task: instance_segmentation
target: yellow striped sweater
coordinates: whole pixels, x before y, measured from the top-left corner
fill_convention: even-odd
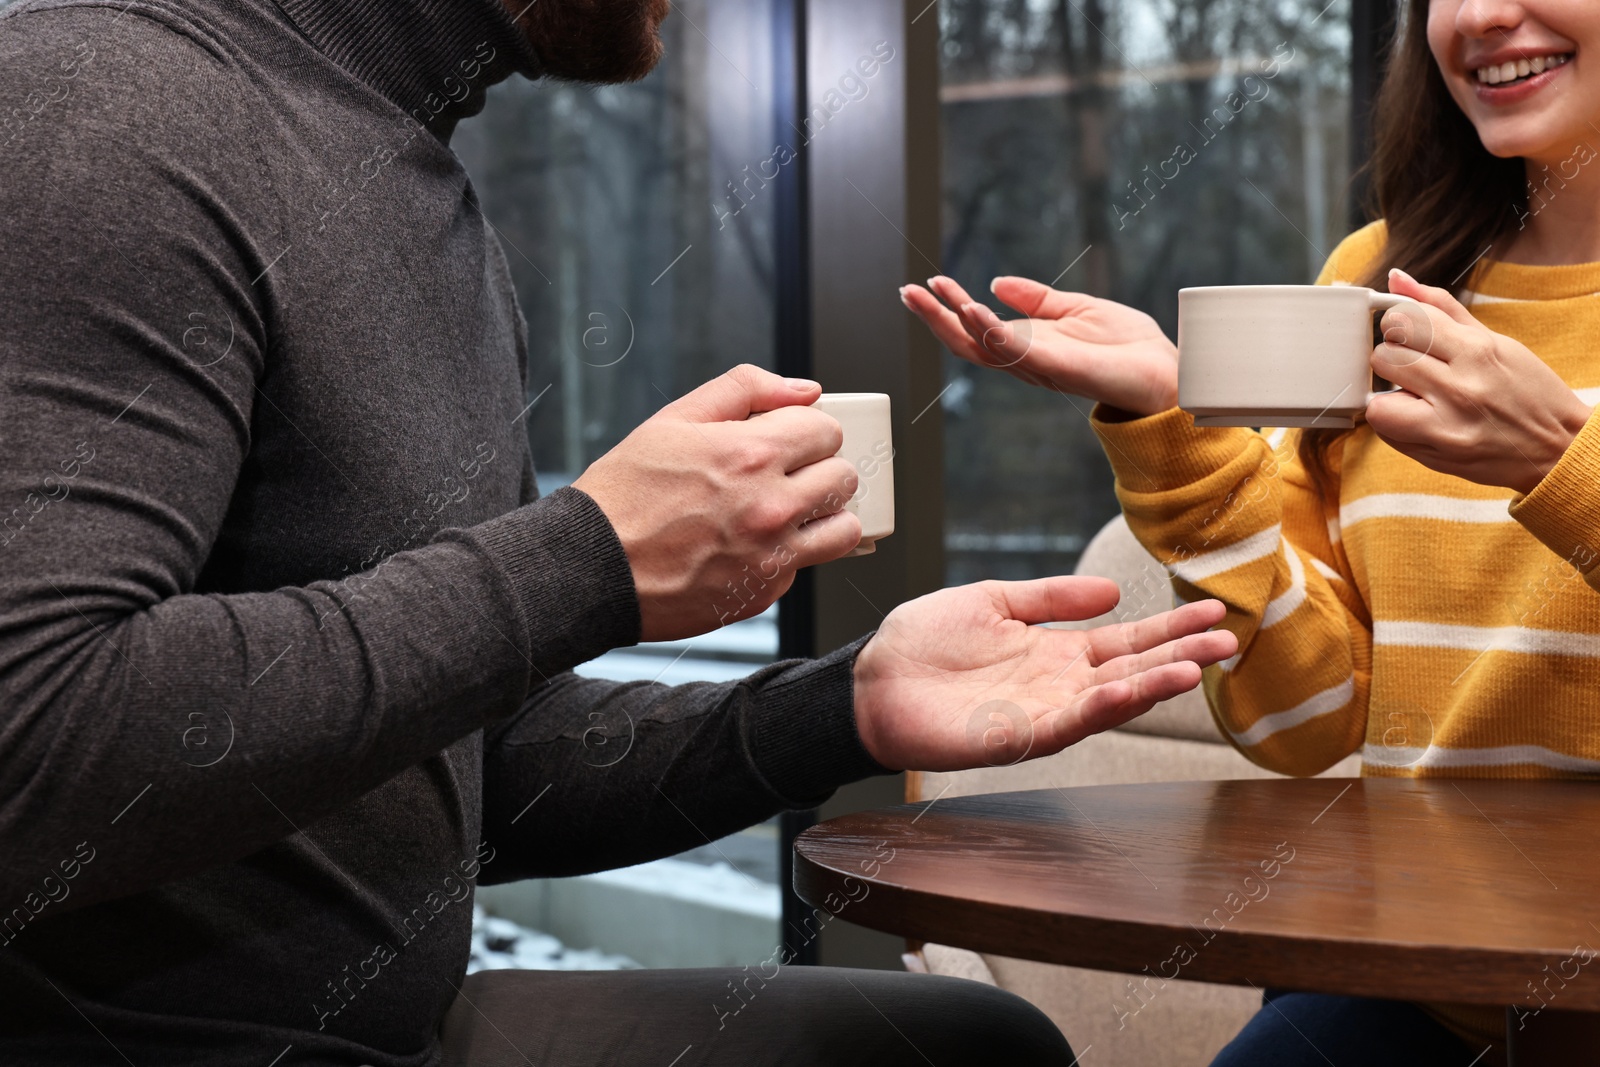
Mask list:
[[[1385,445],[1365,424],[1348,435],[1330,458],[1327,494],[1319,495],[1297,457],[1298,431],[1198,428],[1177,410],[1129,422],[1094,421],[1117,476],[1117,493],[1134,534],[1169,570],[1180,598],[1223,600],[1242,650],[1233,660],[1206,672],[1206,691],[1223,734],[1252,761],[1279,772],[1309,776],[1360,750],[1364,774],[1399,776],[1564,777],[1600,774],[1600,441],[1600,418],[1592,418],[1558,466],[1526,497],[1432,471]],[[1591,404],[1600,399],[1600,263],[1548,268],[1489,262],[1473,280],[1470,308],[1485,326],[1528,344]],[[1382,249],[1384,230],[1376,223],[1345,239],[1324,269],[1320,283],[1358,280]]]
[[[1180,599],[1221,599],[1241,648],[1234,660],[1206,670],[1205,690],[1222,733],[1250,760],[1281,773],[1310,776],[1359,750],[1365,775],[1532,778],[1600,775],[1600,413],[1591,419],[1562,460],[1527,497],[1432,471],[1388,447],[1365,424],[1345,437],[1330,457],[1325,493],[1318,492],[1297,457],[1298,431],[1198,428],[1177,410],[1128,422],[1093,420],[1116,474],[1118,495],[1133,533],[1168,569]],[[1600,402],[1600,263],[1543,268],[1488,262],[1474,275],[1466,301],[1484,326],[1526,343],[1590,404]],[[1325,266],[1319,284],[1356,283],[1380,254],[1386,235],[1378,223],[1347,237]],[[1469,1041],[1498,1042],[1504,1016],[1495,1009],[1436,1004],[1429,1009]]]

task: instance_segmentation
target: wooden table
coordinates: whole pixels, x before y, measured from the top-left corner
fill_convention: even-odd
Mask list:
[[[795,888],[811,904],[866,927],[992,954],[1149,976],[1402,999],[1474,1003],[1506,1007],[1516,1062],[1530,1062],[1536,1045],[1527,1035],[1587,1027],[1600,1002],[1600,782],[1359,779],[1306,779],[1197,782],[1063,789],[946,799],[845,816],[811,828],[796,841]]]

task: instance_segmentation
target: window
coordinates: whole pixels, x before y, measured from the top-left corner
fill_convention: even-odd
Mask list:
[[[663,28],[671,58],[639,85],[590,88],[514,79],[493,89],[485,114],[462,125],[453,142],[504,245],[529,327],[529,434],[537,467],[551,485],[569,480],[667,402],[742,361],[771,367],[774,349],[772,201],[738,183],[772,154],[771,68],[753,65],[770,52],[771,14],[763,3],[696,0],[678,4]]]
[[[1021,275],[1129,304],[1148,312],[1175,338],[1178,289],[1189,285],[1310,282],[1345,231],[1351,55],[1349,0],[1309,6],[1261,0],[941,0],[945,271],[976,295],[998,274]],[[946,575],[952,584],[988,577],[1023,578],[1071,571],[1087,541],[1117,512],[1112,475],[1087,421],[1091,405],[946,357]]]
[[[567,483],[644,420],[675,398],[739,363],[776,365],[776,196],[766,180],[775,143],[775,16],[773,0],[680,0],[663,27],[669,59],[639,85],[590,88],[514,79],[493,89],[484,114],[462,125],[453,141],[505,250],[529,328],[528,432],[543,493]],[[479,957],[499,965],[566,967],[616,966],[622,957],[650,966],[740,965],[765,960],[779,941],[778,834],[775,821],[670,860],[590,877],[491,888],[480,895],[490,910],[558,939],[519,936],[502,923],[479,924]],[[672,683],[737,679],[777,657],[776,610],[692,641],[621,649],[579,669],[590,676]]]

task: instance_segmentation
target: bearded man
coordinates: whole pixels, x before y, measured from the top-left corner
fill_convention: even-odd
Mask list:
[[[671,855],[890,769],[977,766],[985,756],[965,722],[984,700],[1010,699],[1033,717],[1032,755],[1054,751],[1198,683],[1200,665],[1234,651],[1214,603],[1084,635],[1028,624],[1100,614],[1116,599],[1110,583],[1065,579],[951,589],[899,607],[877,633],[817,661],[779,663],[728,685],[623,685],[575,677],[571,668],[616,647],[705,633],[730,582],[785,547],[786,569],[750,610],[766,608],[801,567],[844,556],[860,539],[837,422],[809,407],[820,387],[741,366],[668,406],[561,492],[538,498],[524,424],[526,335],[504,258],[448,139],[496,82],[516,74],[600,82],[641,78],[660,58],[661,0],[29,0],[0,16],[0,512],[0,981],[0,1062],[20,1064],[316,1065],[619,1064],[1069,1063],[1071,1052],[1042,1014],[997,989],[922,976],[785,967],[729,1019],[728,984],[749,972],[485,973],[466,978],[473,884],[594,871]],[[585,742],[596,722],[637,724],[627,759],[596,769]]]

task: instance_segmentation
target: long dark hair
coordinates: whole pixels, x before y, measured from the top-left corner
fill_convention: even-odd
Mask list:
[[[1487,259],[1486,251],[1516,230],[1528,204],[1524,160],[1492,156],[1450,94],[1429,47],[1426,34],[1429,0],[1407,0],[1374,110],[1374,150],[1367,168],[1369,213],[1386,221],[1387,243],[1360,284],[1385,291],[1389,269],[1399,266],[1426,285],[1448,288],[1459,295]],[[1300,435],[1299,452],[1304,466],[1319,484],[1326,483],[1332,450],[1349,430],[1307,430]]]

